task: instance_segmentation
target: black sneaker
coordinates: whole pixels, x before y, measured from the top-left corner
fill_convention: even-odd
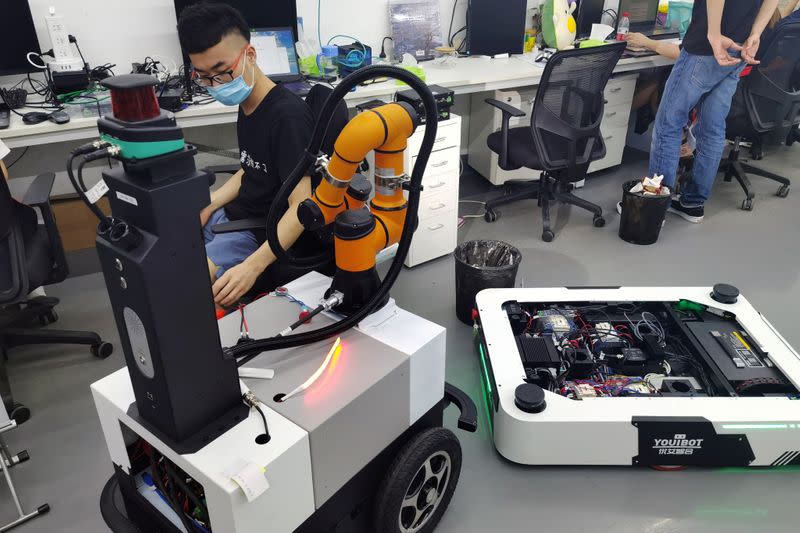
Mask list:
[[[669,211],[692,223],[698,224],[703,222],[704,218],[704,206],[690,207],[686,207],[681,204],[680,200],[673,199],[670,206]]]

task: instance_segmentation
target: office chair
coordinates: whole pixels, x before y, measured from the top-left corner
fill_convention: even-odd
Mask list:
[[[789,179],[740,161],[741,142],[748,141],[752,143],[751,153],[754,160],[763,159],[763,146],[767,144],[791,144],[795,137],[797,127],[800,122],[800,21],[783,21],[772,31],[767,42],[762,44],[762,51],[759,58],[761,63],[753,68],[750,74],[742,78],[735,94],[727,121],[727,138],[733,141],[733,146],[727,157],[721,161],[720,169],[727,183],[736,178],[746,195],[740,208],[747,211],[753,210],[754,193],[748,174],[758,175],[780,183],[776,196],[783,197],[788,196],[791,184]]]
[[[510,117],[523,117],[525,113],[500,101],[488,98],[487,103],[499,109],[503,114],[501,131],[489,135],[487,142],[490,149],[499,155],[499,167],[505,170],[514,170],[522,167],[542,171],[539,183],[524,183],[516,190],[486,203],[486,222],[493,222],[498,219],[497,207],[525,199],[537,199],[542,211],[544,229],[541,238],[548,243],[554,239],[550,221],[550,203],[557,202],[571,204],[594,213],[594,227],[602,227],[606,224],[600,207],[570,193],[575,183],[584,179],[590,162],[604,158],[606,151],[600,128],[605,106],[604,89],[617,63],[625,49],[625,43],[615,43],[598,47],[563,51],[555,54],[547,62],[538,88],[529,126],[509,128]]]
[[[11,417],[20,424],[29,418],[30,412],[25,406],[13,401],[5,365],[9,348],[31,344],[76,344],[89,345],[94,356],[105,359],[114,351],[111,343],[103,342],[98,334],[93,332],[40,329],[34,326],[48,325],[58,319],[55,309],[60,300],[52,297],[26,298],[30,291],[38,287],[63,281],[67,276],[68,270],[63,247],[49,199],[55,177],[54,173],[45,173],[36,178],[27,191],[22,205],[12,199],[6,179],[0,175],[0,392]],[[34,208],[38,209],[44,221],[39,225]]]
[[[272,291],[276,287],[289,282],[307,273],[309,269],[287,265],[272,265],[258,279],[248,295],[253,295]],[[323,141],[322,148],[325,153],[331,154],[336,140],[346,125],[349,119],[349,112],[345,102],[340,102],[336,108]],[[239,220],[215,225],[211,230],[216,234],[250,230],[259,230],[266,227],[266,217]],[[321,84],[317,84],[312,87],[305,100],[311,109],[312,115],[316,121],[333,89]],[[331,248],[331,263],[318,269],[323,274],[332,275],[336,269],[333,260],[333,243],[332,236],[326,234],[319,237],[320,246],[327,246]],[[213,174],[234,174],[242,167],[238,164],[208,167],[205,169]],[[314,180],[315,187],[319,182],[318,178]]]

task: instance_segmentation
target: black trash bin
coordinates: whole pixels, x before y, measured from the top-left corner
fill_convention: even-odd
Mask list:
[[[655,196],[649,196],[642,193],[631,193],[630,191],[639,180],[627,181],[623,186],[622,213],[620,221],[619,234],[620,238],[630,243],[640,245],[649,245],[657,242],[668,209],[671,203],[671,195]]]
[[[518,268],[522,258],[520,251],[512,245],[501,241],[491,240],[475,240],[460,244],[455,250],[456,315],[465,324],[472,325],[472,310],[476,307],[475,297],[479,291],[490,288],[514,288]]]

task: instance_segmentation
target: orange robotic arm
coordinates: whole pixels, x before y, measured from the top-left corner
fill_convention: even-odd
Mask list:
[[[298,211],[298,217],[306,229],[316,229],[335,222],[334,231],[337,272],[332,289],[345,278],[358,281],[354,285],[363,285],[367,277],[371,286],[376,282],[375,257],[379,251],[398,242],[403,230],[407,206],[402,186],[405,179],[404,158],[408,138],[412,135],[419,121],[416,111],[410,105],[403,103],[391,103],[359,114],[347,124],[337,139],[330,162],[323,170],[323,179],[310,198],[302,203]],[[375,151],[375,195],[368,210],[365,205],[366,196],[362,190],[354,191],[352,180],[361,161],[373,150]],[[345,294],[355,289],[349,286],[338,288]]]

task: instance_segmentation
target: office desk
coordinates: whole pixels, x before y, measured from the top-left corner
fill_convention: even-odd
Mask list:
[[[454,67],[446,68],[430,63],[422,64],[426,72],[427,83],[441,85],[449,88],[459,95],[537,85],[543,72],[543,67],[533,65],[517,55],[509,58],[493,59],[476,57],[459,59]],[[74,119],[63,125],[57,125],[48,121],[37,125],[24,125],[19,116],[12,114],[10,128],[0,131],[0,137],[10,148],[14,148],[86,139],[97,137],[96,117]],[[237,118],[237,107],[225,107],[215,102],[201,106],[192,106],[175,114],[180,126],[184,128],[207,126],[235,122]],[[393,81],[359,88],[347,96],[347,102],[351,107],[373,99],[390,100],[399,88]],[[614,73],[633,72],[670,65],[671,61],[658,56],[621,59]]]

